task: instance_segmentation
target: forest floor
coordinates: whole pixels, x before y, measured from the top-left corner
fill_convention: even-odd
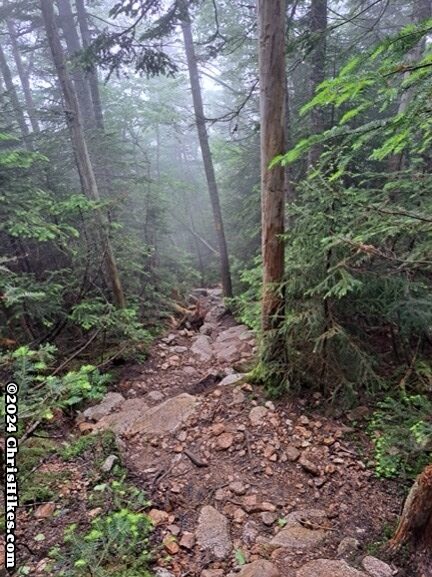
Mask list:
[[[198,330],[176,329],[154,343],[147,361],[123,368],[117,384],[99,404],[84,411],[54,443],[67,441],[72,449],[52,452],[35,466],[45,479],[58,473],[51,492],[35,507],[21,507],[18,539],[26,544],[18,554],[24,559],[25,575],[58,575],[51,567],[48,552],[63,541],[64,529],[72,523],[87,528],[106,506],[106,498],[96,497],[113,475],[127,474],[127,479],[144,492],[152,504],[145,509],[156,526],[150,541],[156,546],[154,573],[159,577],[224,577],[232,574],[249,577],[388,577],[394,574],[411,577],[414,573],[378,560],[374,555],[384,558],[382,546],[397,521],[403,496],[397,482],[376,479],[371,464],[371,444],[364,430],[368,409],[364,406],[336,416],[328,414],[319,393],[307,399],[268,401],[260,388],[248,384],[244,374],[256,351],[253,334],[225,311],[218,289],[201,289],[195,293],[206,311],[205,322]],[[96,431],[112,431],[117,444],[104,440],[91,446]],[[52,431],[61,429],[61,414]]]

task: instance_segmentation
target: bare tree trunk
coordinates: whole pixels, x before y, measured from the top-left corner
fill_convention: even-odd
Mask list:
[[[411,542],[415,544],[419,566],[422,572],[422,577],[432,577],[432,465],[428,465],[424,470],[417,478],[406,500],[399,524],[393,538],[390,542],[390,550],[396,550],[406,543]]]
[[[275,330],[279,329],[284,319],[284,296],[281,287],[284,275],[284,209],[285,201],[284,178],[284,167],[277,165],[270,170],[269,166],[274,157],[283,153],[285,148],[286,79],[285,64],[285,0],[258,0],[259,53],[261,130],[261,180],[262,202],[262,235],[263,277],[262,326],[265,346],[266,339],[273,340]]]
[[[182,24],[182,29],[187,60],[194,107],[196,123],[208,188],[212,207],[215,228],[218,241],[223,292],[225,297],[233,297],[228,252],[218,190],[209,142],[205,119],[197,62],[193,40],[190,20],[185,3],[184,8],[185,15]]]
[[[99,201],[100,197],[82,126],[81,114],[76,93],[68,72],[57,28],[52,0],[41,0],[41,8],[46,32],[51,53],[62,90],[66,112],[66,120],[70,135],[82,188],[85,195],[92,200]],[[106,270],[111,284],[115,304],[121,308],[125,307],[125,298],[109,236],[107,217],[98,209],[96,213],[98,219],[100,237],[103,249]]]
[[[29,78],[25,71],[21,56],[17,38],[17,33],[15,24],[13,20],[9,19],[7,21],[8,32],[10,36],[12,52],[14,59],[17,72],[20,80],[24,95],[28,115],[33,131],[37,134],[40,130],[36,116],[36,112],[30,86]]]
[[[4,82],[8,97],[12,107],[14,116],[21,132],[26,148],[30,149],[29,134],[30,134],[19,99],[17,91],[13,82],[12,75],[7,62],[6,57],[0,44],[0,69]]]
[[[311,0],[310,17],[310,29],[311,37],[314,48],[311,54],[311,97],[314,95],[317,88],[325,79],[326,49],[327,11],[327,0]],[[311,110],[310,119],[310,124],[311,134],[321,134],[325,129],[325,117],[323,107],[315,107]],[[308,161],[309,167],[313,167],[319,160],[322,150],[321,145],[315,145],[309,150]]]
[[[62,29],[67,48],[68,57],[73,59],[82,49],[77,31],[71,6],[70,0],[57,0],[59,15],[59,22]],[[94,126],[95,122],[93,111],[93,105],[91,97],[89,85],[84,71],[76,63],[72,62],[72,66],[71,75],[74,83],[79,105],[84,122],[84,126]]]
[[[91,94],[95,119],[96,121],[96,127],[101,130],[104,130],[104,124],[103,111],[100,94],[97,69],[93,64],[88,74],[88,78]],[[84,0],[75,0],[76,9],[77,9],[78,22],[81,34],[82,44],[85,49],[91,45],[92,40],[88,20],[88,15],[85,8]]]

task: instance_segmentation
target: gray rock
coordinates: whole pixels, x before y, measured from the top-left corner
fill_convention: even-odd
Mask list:
[[[119,407],[125,400],[123,396],[119,393],[114,392],[110,392],[105,395],[103,400],[98,404],[85,410],[83,414],[86,419],[97,421],[109,414],[115,409]]]
[[[236,343],[227,343],[215,342],[213,345],[213,350],[217,360],[221,362],[232,363],[240,358],[242,352]]]
[[[382,561],[374,557],[370,556],[366,556],[362,561],[362,567],[373,577],[393,577],[393,571],[389,565]]]
[[[189,347],[177,345],[172,347],[171,346],[171,351],[176,353],[178,354],[182,354],[187,352]]]
[[[255,541],[259,534],[259,529],[257,524],[254,521],[250,520],[246,522],[243,528],[242,535],[242,540],[248,545],[252,545]]]
[[[368,577],[365,573],[357,570],[348,565],[344,560],[337,560],[319,559],[308,563],[298,570],[296,577]]]
[[[292,462],[294,462],[298,460],[300,456],[300,452],[296,447],[292,446],[288,446],[285,451],[288,460]]]
[[[215,328],[213,324],[206,322],[200,327],[200,333],[208,336],[212,334]]]
[[[166,569],[162,568],[157,568],[155,571],[155,577],[175,577],[175,575],[171,572]]]
[[[95,429],[98,430],[110,430],[119,435],[120,435],[127,431],[128,427],[137,419],[147,411],[149,407],[145,399],[141,397],[142,398],[128,399],[122,403],[119,411],[105,416],[97,422]]]
[[[163,400],[164,398],[164,394],[159,391],[155,390],[156,391],[152,391],[147,394],[146,399],[147,399],[153,402],[159,402]]]
[[[286,524],[282,530],[271,540],[271,545],[284,548],[305,549],[311,549],[317,546],[324,540],[328,533],[324,528],[327,517],[324,511],[311,509],[312,510],[301,510],[291,513],[286,516]]]
[[[232,549],[232,543],[229,531],[229,526],[227,518],[211,506],[206,506],[201,509],[198,521],[198,526],[196,532],[197,543],[201,548],[210,552],[218,559],[225,559],[230,553]]]
[[[350,558],[360,549],[360,544],[358,540],[354,538],[350,537],[345,537],[340,543],[338,547],[337,552],[338,557],[346,558]]]
[[[260,559],[244,566],[239,573],[239,577],[280,577],[280,574],[277,568],[270,562],[264,559]]]
[[[210,341],[209,337],[205,335],[199,335],[195,340],[191,348],[191,352],[196,356],[203,362],[207,362],[211,360],[213,356],[213,350]]]
[[[219,385],[223,386],[227,386],[237,384],[244,380],[245,376],[244,374],[238,373],[234,373],[223,378]]]
[[[129,435],[142,434],[161,435],[174,432],[193,414],[197,405],[197,399],[193,396],[185,393],[169,399],[159,405],[149,409],[131,423],[125,432]]]
[[[102,472],[107,473],[109,473],[114,465],[118,458],[116,455],[109,455],[104,462],[101,467]]]
[[[249,419],[252,425],[255,426],[260,424],[266,416],[268,412],[267,408],[263,406],[258,406],[253,408],[252,408],[249,414]]]

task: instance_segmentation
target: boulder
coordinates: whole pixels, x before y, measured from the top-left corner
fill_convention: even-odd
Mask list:
[[[227,518],[211,506],[206,506],[201,509],[198,521],[198,526],[196,532],[196,537],[198,545],[204,550],[206,550],[213,554],[218,559],[224,559],[229,556],[232,549],[232,543],[229,531],[229,526]]]
[[[209,337],[201,333],[195,340],[191,348],[191,352],[196,356],[203,362],[207,362],[211,360],[213,356],[213,350],[210,341]]]
[[[102,401],[98,404],[94,406],[90,407],[83,412],[84,418],[91,420],[98,421],[110,413],[121,405],[125,400],[123,396],[119,393],[114,392],[110,392],[105,395]]]
[[[339,560],[317,559],[319,560],[311,561],[298,570],[296,577],[368,577],[365,573],[353,568],[345,562],[347,561]]]
[[[362,561],[362,566],[367,572],[372,577],[393,577],[393,570],[389,565],[382,561],[374,557],[370,556],[366,556]]]
[[[271,540],[271,545],[284,548],[295,549],[312,549],[321,543],[325,538],[328,532],[324,527],[327,520],[326,515],[324,511],[311,509],[312,510],[300,510],[287,515],[285,527]]]

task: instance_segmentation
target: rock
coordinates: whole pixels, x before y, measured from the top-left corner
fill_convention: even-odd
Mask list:
[[[197,403],[197,398],[186,393],[183,393],[164,402],[146,411],[129,426],[125,432],[129,435],[142,434],[161,435],[174,432],[192,415],[195,410]]]
[[[189,550],[193,549],[195,545],[195,536],[194,534],[189,532],[185,532],[182,536],[179,543],[180,547]]]
[[[214,325],[208,322],[205,322],[200,328],[200,333],[207,336],[211,335],[214,330]]]
[[[267,526],[272,526],[276,520],[278,516],[274,513],[270,512],[264,512],[262,513],[261,514],[261,519],[263,523]]]
[[[157,568],[155,571],[155,577],[175,577],[175,575],[171,572],[166,569],[162,568]]]
[[[83,412],[84,418],[91,420],[98,421],[104,417],[109,414],[115,409],[119,407],[125,400],[123,396],[119,393],[114,392],[110,392],[105,395],[103,400],[98,404],[87,409]]]
[[[168,521],[169,515],[166,511],[155,509],[151,509],[149,513],[148,512],[148,516],[152,521],[155,526],[157,526],[164,523]]]
[[[35,518],[39,519],[43,519],[51,517],[54,512],[56,508],[56,504],[54,502],[50,502],[44,504],[37,507],[34,514]]]
[[[370,413],[370,409],[366,406],[359,406],[354,409],[348,412],[347,416],[350,421],[357,421],[365,419]]]
[[[152,391],[147,394],[146,398],[152,402],[159,402],[163,400],[164,398],[164,394],[159,391],[155,390],[156,391]]]
[[[216,341],[213,345],[213,350],[216,357],[218,361],[225,363],[232,363],[239,359],[241,352],[238,345],[233,343],[232,344]]]
[[[244,566],[238,575],[238,577],[280,577],[280,574],[277,568],[270,562],[264,559],[260,559]]]
[[[234,441],[234,437],[232,433],[228,432],[225,432],[218,436],[217,440],[217,444],[218,448],[222,450],[226,450],[231,447]]]
[[[234,389],[232,396],[233,398],[232,403],[233,405],[244,404],[246,397],[244,393],[241,390],[237,389],[235,391]]]
[[[128,399],[122,403],[119,411],[108,415],[99,420],[95,426],[95,430],[110,430],[119,435],[123,434],[132,423],[150,408],[144,398],[142,398]]]
[[[310,549],[315,547],[321,543],[325,538],[327,534],[327,530],[323,528],[325,525],[327,518],[324,511],[310,509],[312,510],[301,510],[291,513],[286,516],[286,524],[282,530],[271,540],[271,545],[286,548]]]
[[[299,461],[299,463],[305,471],[315,476],[319,476],[320,475],[320,471],[317,465],[302,455]]]
[[[179,354],[182,354],[187,352],[189,347],[176,345],[171,348],[172,352]]]
[[[245,377],[246,376],[242,373],[233,373],[235,374],[228,375],[222,379],[222,381],[218,384],[221,386],[227,386],[241,383]]]
[[[300,456],[300,452],[296,447],[292,446],[288,446],[285,450],[285,453],[289,461],[294,462],[298,460]]]
[[[358,540],[350,537],[345,537],[340,543],[338,547],[337,552],[338,557],[349,558],[353,556],[360,548],[360,544]]]
[[[337,560],[319,559],[309,562],[297,571],[296,577],[368,577],[365,573],[357,570],[348,565],[345,561]]]
[[[246,488],[244,484],[240,481],[234,481],[229,484],[229,489],[236,495],[240,496],[245,494],[246,490]]]
[[[252,408],[249,414],[249,419],[252,425],[255,426],[260,424],[267,415],[268,411],[267,407],[262,406],[258,406],[253,408]]]
[[[207,362],[211,360],[213,356],[213,350],[210,341],[209,337],[201,334],[195,340],[191,348],[191,352],[196,356],[203,362]]]
[[[81,434],[86,435],[90,434],[94,430],[95,426],[94,424],[86,422],[81,422],[78,424],[78,428]]]
[[[224,431],[225,433],[225,427],[224,423],[217,423],[213,425],[212,426],[210,430],[212,435],[217,436],[221,435]]]
[[[218,559],[225,559],[230,553],[232,549],[232,544],[229,532],[228,520],[212,506],[206,506],[201,509],[198,521],[198,526],[196,532],[197,543],[201,548],[210,552]]]
[[[201,576],[199,577],[224,577],[225,573],[223,569],[208,569],[201,572]]]
[[[259,534],[259,530],[258,525],[253,521],[251,520],[247,522],[243,528],[242,535],[242,540],[248,545],[252,545],[255,541]]]
[[[389,565],[382,561],[374,557],[370,556],[366,556],[362,561],[362,567],[373,577],[393,577],[393,570]]]
[[[181,530],[179,526],[174,524],[171,524],[167,526],[168,531],[172,534],[171,535],[177,536],[180,534]]]
[[[114,465],[114,464],[118,459],[119,458],[115,455],[109,455],[105,460],[101,467],[101,471],[105,473],[109,473]]]
[[[163,541],[163,545],[165,549],[170,555],[174,555],[178,553],[180,549],[179,545],[173,537],[172,535],[169,535],[165,537]]]

